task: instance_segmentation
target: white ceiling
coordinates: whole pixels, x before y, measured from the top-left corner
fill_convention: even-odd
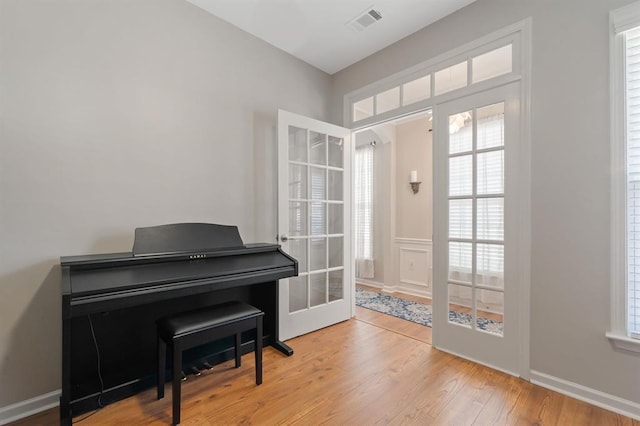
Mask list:
[[[214,15],[328,73],[333,74],[434,22],[471,3],[476,0],[186,0]],[[381,13],[382,19],[360,32],[346,26],[351,20],[372,8]]]

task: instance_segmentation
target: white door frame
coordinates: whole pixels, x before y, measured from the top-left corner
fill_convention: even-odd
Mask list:
[[[520,286],[518,307],[519,341],[519,365],[517,374],[525,380],[530,379],[530,305],[531,283],[531,154],[531,71],[532,19],[528,18],[413,66],[346,94],[343,99],[343,124],[353,131],[371,127],[389,120],[410,115],[431,108],[435,109],[438,104],[477,93],[498,86],[515,82],[520,82],[520,101],[519,128],[520,154],[518,161],[519,198],[517,203],[518,219],[517,275]],[[352,118],[353,103],[413,79],[417,76],[427,74],[460,60],[467,59],[485,51],[497,42],[506,39],[514,42],[513,63],[514,67],[511,73],[494,79],[478,83],[406,106],[356,122]]]

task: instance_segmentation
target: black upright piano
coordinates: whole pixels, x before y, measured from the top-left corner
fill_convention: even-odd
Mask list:
[[[264,311],[264,345],[270,345],[291,356],[293,350],[278,339],[278,280],[298,274],[298,262],[282,251],[278,244],[243,244],[236,227],[201,223],[183,223],[135,229],[133,252],[61,257],[62,285],[62,392],[60,400],[61,424],[70,424],[72,417],[118,400],[155,385],[156,349],[155,321],[162,316],[231,300],[242,300]],[[184,372],[205,362],[213,365],[232,358],[233,342],[223,340],[184,352],[183,365]],[[243,349],[246,353],[252,348],[254,336],[243,336]]]

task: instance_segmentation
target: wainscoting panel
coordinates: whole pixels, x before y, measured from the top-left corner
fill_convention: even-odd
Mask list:
[[[397,238],[395,241],[395,250],[397,262],[397,276],[395,280],[397,284],[394,291],[399,291],[420,296],[431,297],[432,287],[432,244],[431,240]]]
[[[402,283],[428,287],[429,285],[428,277],[429,265],[429,250],[400,247],[399,251],[400,259],[400,282]]]

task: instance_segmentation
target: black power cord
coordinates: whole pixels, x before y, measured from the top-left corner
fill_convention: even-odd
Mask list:
[[[96,352],[97,358],[97,372],[101,387],[99,395],[97,400],[98,408],[89,414],[82,418],[74,422],[74,424],[80,423],[90,417],[96,413],[106,405],[103,404],[101,399],[104,392],[104,383],[101,372],[101,358],[99,349],[91,317],[90,315],[87,315],[94,344]]]
[[[98,407],[101,408],[105,406],[102,402],[101,398],[104,392],[104,383],[101,372],[101,358],[99,349],[94,329],[90,315],[87,315],[89,322],[91,332],[95,348],[97,357],[97,371],[101,386],[101,387],[97,402],[98,402]]]

